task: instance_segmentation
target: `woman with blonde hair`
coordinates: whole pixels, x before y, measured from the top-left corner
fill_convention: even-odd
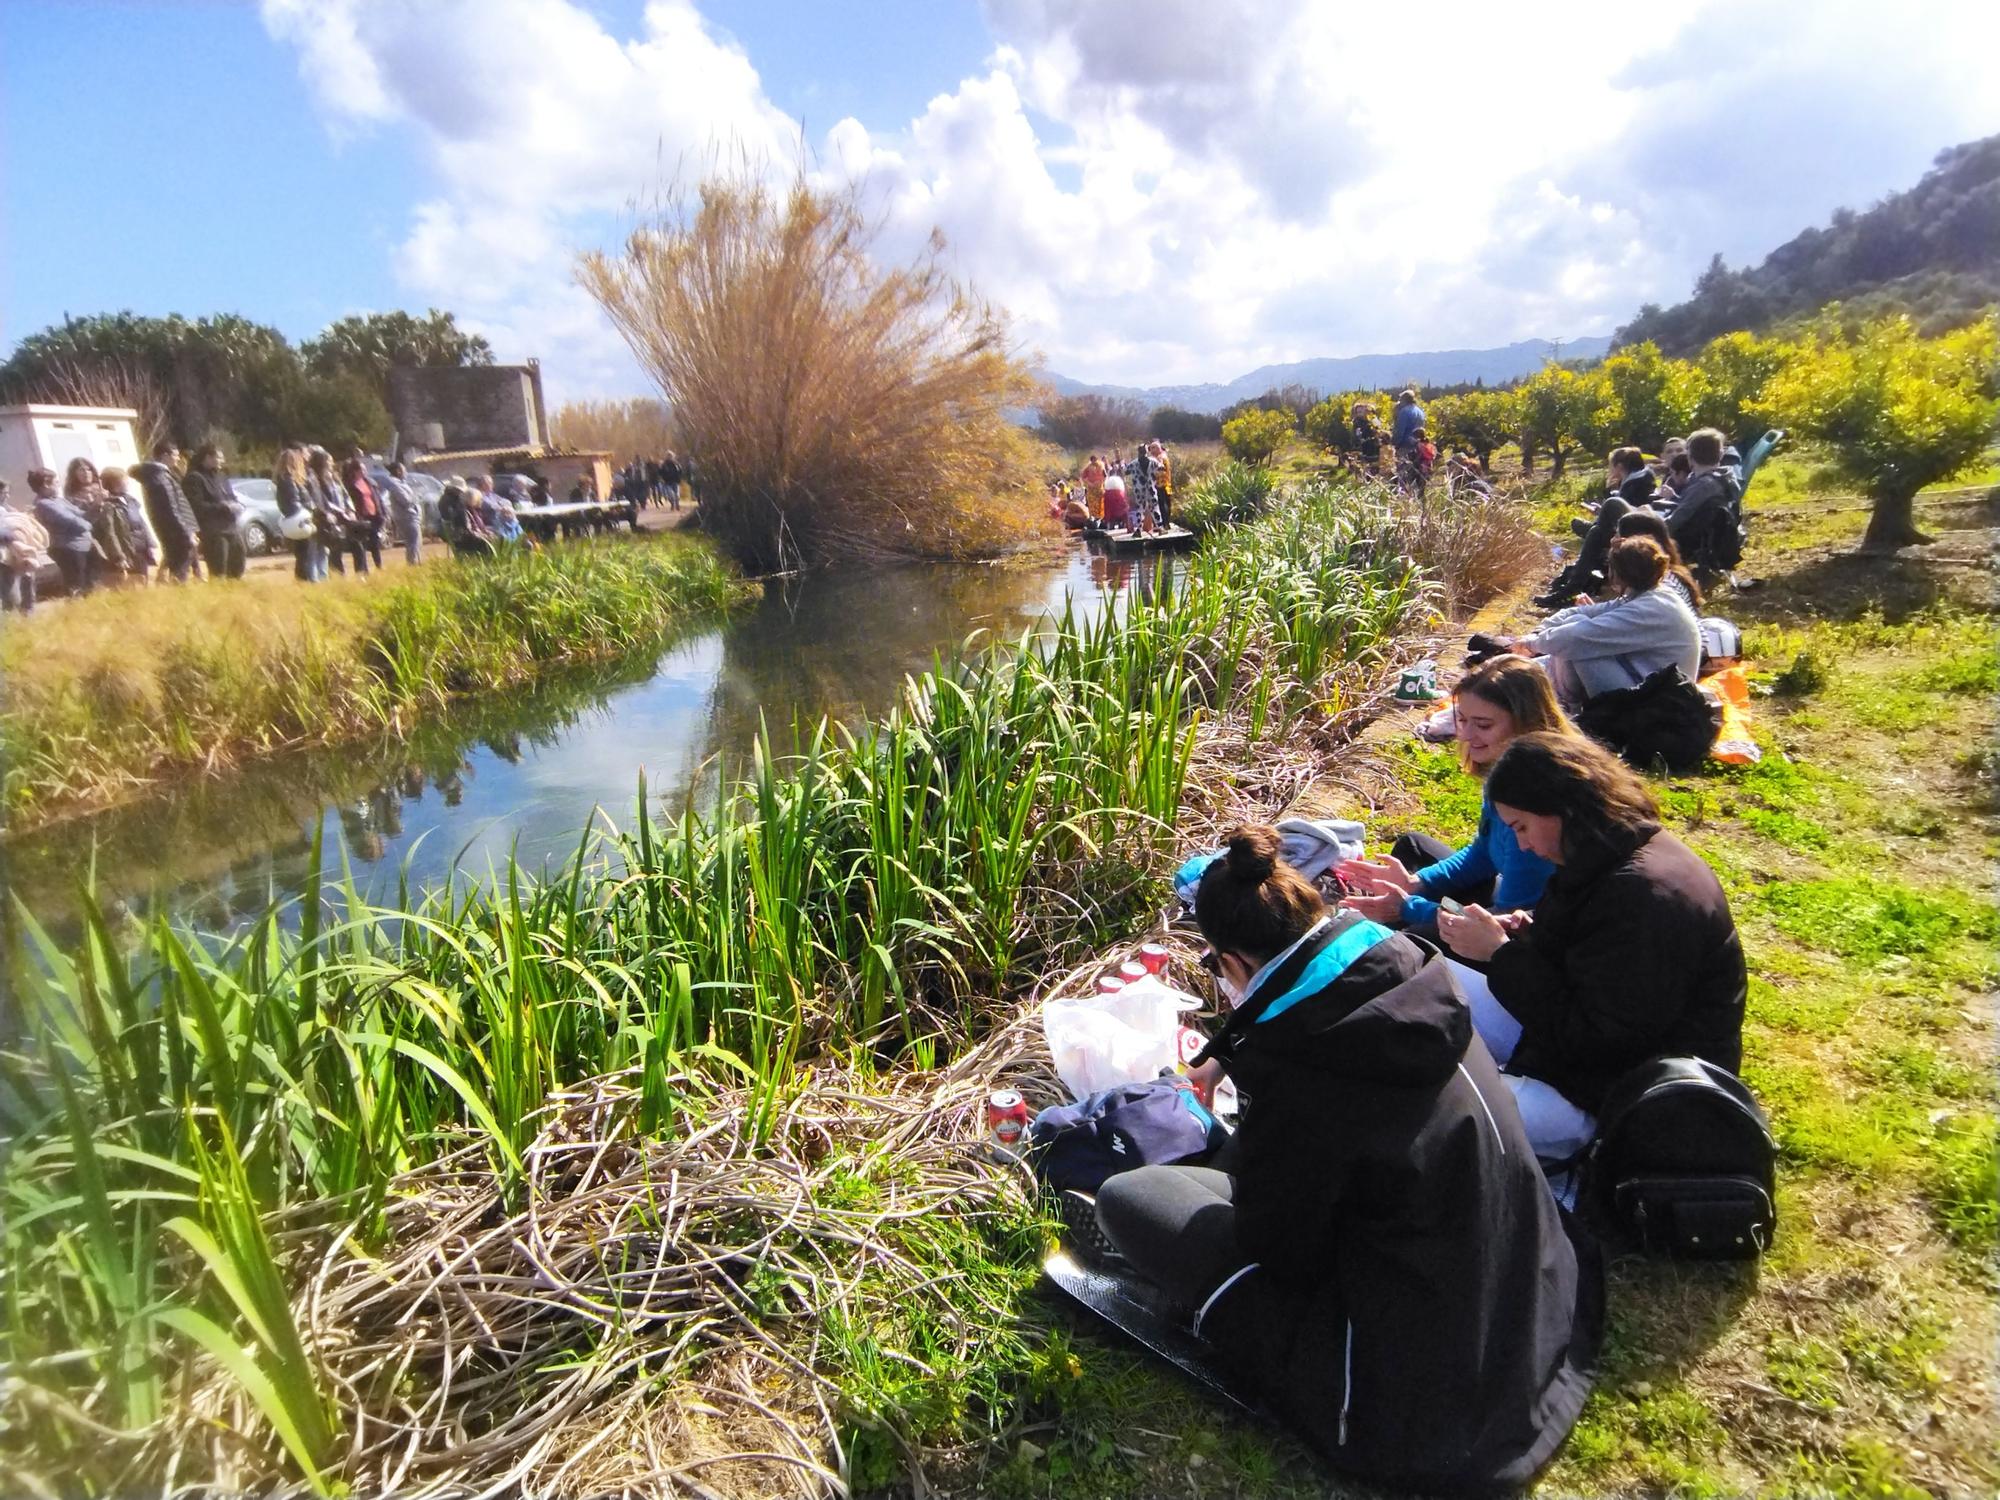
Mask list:
[[[278,452],[271,475],[281,516],[288,518],[304,513],[310,518],[315,508],[315,496],[308,476],[304,449],[289,445]],[[315,523],[315,530],[304,538],[292,542],[295,564],[295,578],[302,582],[318,582],[327,575],[326,553]]]
[[[1478,828],[1472,841],[1456,851],[1426,834],[1405,834],[1396,841],[1389,856],[1381,861],[1348,861],[1340,871],[1364,891],[1346,903],[1373,920],[1433,932],[1443,899],[1482,904],[1499,913],[1533,907],[1555,866],[1521,847],[1488,798],[1483,798]],[[1543,731],[1576,733],[1559,705],[1547,674],[1530,660],[1503,655],[1481,665],[1462,678],[1455,689],[1454,711],[1461,766],[1481,780],[1516,736]]]

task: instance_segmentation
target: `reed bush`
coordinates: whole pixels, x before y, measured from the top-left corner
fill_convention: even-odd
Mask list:
[[[1003,317],[946,276],[939,236],[913,264],[886,269],[870,254],[875,236],[854,188],[820,192],[799,179],[781,193],[746,175],[705,180],[692,202],[676,200],[630,235],[621,253],[581,256],[577,278],[605,310],[666,397],[678,429],[701,463],[704,526],[753,574],[832,562],[990,556],[1019,546],[1039,517],[1034,445],[1006,414],[1032,402],[1033,381],[1010,351]]]
[[[1,638],[0,803],[16,828],[72,807],[101,803],[166,775],[216,768],[280,748],[329,744],[407,725],[459,695],[521,686],[553,665],[603,660],[653,641],[690,617],[722,607],[741,595],[743,584],[712,548],[678,538],[646,543],[578,543],[476,563],[441,562],[384,579],[336,579],[308,590],[274,574],[231,585],[100,593],[10,624]]]
[[[89,907],[81,946],[62,952],[23,910],[22,1041],[0,1057],[0,1121],[13,1144],[0,1173],[0,1447],[16,1470],[79,1492],[119,1493],[163,1479],[258,1489],[289,1475],[315,1486],[510,1485],[563,1414],[645,1382],[718,1384],[732,1345],[701,1330],[741,1326],[810,1384],[827,1352],[759,1334],[758,1299],[817,1266],[830,1338],[858,1331],[852,1251],[875,1235],[816,1202],[766,1214],[759,1195],[801,1162],[825,1192],[828,1144],[852,1134],[812,1122],[807,1065],[960,1055],[1011,1014],[1040,975],[1079,963],[1161,898],[1202,737],[1273,743],[1325,731],[1432,588],[1396,545],[1402,518],[1377,495],[1320,487],[1215,540],[1180,589],[934,663],[880,722],[850,732],[819,723],[760,738],[748,775],[708,816],[663,817],[641,791],[632,817],[582,834],[569,867],[542,879],[515,869],[375,907],[314,873],[301,900],[227,939],[155,926],[124,937]],[[457,587],[534,633],[525,605],[558,581],[534,568],[475,572]],[[381,640],[390,681],[436,662],[400,642],[435,630],[416,597]],[[906,1311],[951,1304],[904,1255]]]

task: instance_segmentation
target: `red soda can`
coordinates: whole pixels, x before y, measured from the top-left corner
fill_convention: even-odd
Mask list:
[[[1125,981],[1116,974],[1102,976],[1097,983],[1097,993],[1105,995],[1116,994],[1125,987]]]
[[[1005,1161],[1017,1158],[1025,1139],[1030,1114],[1023,1097],[1017,1090],[1005,1089],[991,1092],[986,1105],[986,1120],[990,1146],[996,1155]]]
[[[1160,975],[1165,971],[1169,958],[1169,951],[1164,945],[1149,943],[1142,946],[1139,951],[1139,960],[1148,972],[1154,975]]]
[[[1141,963],[1137,961],[1125,961],[1120,967],[1118,973],[1120,978],[1128,985],[1146,977],[1150,971]]]

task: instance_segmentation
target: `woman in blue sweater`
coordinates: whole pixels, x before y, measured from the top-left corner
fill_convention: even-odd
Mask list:
[[[1344,903],[1371,919],[1434,935],[1440,900],[1448,897],[1499,913],[1530,908],[1537,902],[1554,867],[1546,860],[1521,848],[1510,828],[1496,816],[1490,799],[1483,799],[1478,828],[1472,842],[1455,851],[1424,835],[1404,835],[1386,860],[1346,862],[1340,872],[1363,892]],[[1538,665],[1519,657],[1500,656],[1480,666],[1462,678],[1455,689],[1455,717],[1462,764],[1472,775],[1483,777],[1515,737],[1538,731],[1573,732],[1557,702],[1549,677]]]

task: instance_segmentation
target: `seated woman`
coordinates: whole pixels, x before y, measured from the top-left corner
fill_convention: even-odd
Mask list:
[[[1105,480],[1102,503],[1102,522],[1107,529],[1128,528],[1131,524],[1131,512],[1125,478],[1119,472],[1111,472]]]
[[[1569,605],[1577,595],[1591,593],[1607,566],[1608,554],[1619,533],[1617,529],[1626,516],[1651,505],[1658,496],[1658,483],[1641,450],[1630,445],[1613,449],[1607,460],[1606,476],[1609,492],[1588,522],[1580,518],[1571,524],[1581,541],[1577,557],[1559,573],[1547,592],[1533,600],[1538,607],[1552,609]]]
[[[1555,866],[1521,847],[1510,828],[1496,814],[1489,798],[1483,798],[1478,826],[1472,842],[1455,851],[1427,835],[1407,834],[1397,839],[1388,858],[1380,861],[1349,860],[1340,867],[1342,876],[1368,893],[1351,897],[1344,903],[1369,918],[1434,936],[1440,897],[1480,903],[1498,913],[1534,906]],[[1518,656],[1501,656],[1480,665],[1460,680],[1454,691],[1454,715],[1462,766],[1482,779],[1516,735],[1541,731],[1572,732],[1543,670]]]
[[[1669,567],[1666,553],[1648,537],[1631,537],[1615,542],[1609,556],[1609,576],[1616,598],[1559,611],[1517,642],[1515,650],[1543,657],[1560,701],[1573,708],[1603,692],[1637,685],[1656,670],[1677,665],[1691,683],[1696,680],[1700,658],[1699,626],[1693,611],[1677,592],[1660,587]]]
[[[1485,965],[1486,975],[1457,969],[1479,1035],[1504,1069],[1533,1147],[1546,1160],[1568,1159],[1589,1142],[1605,1093],[1629,1070],[1656,1057],[1693,1055],[1734,1072],[1739,1068],[1747,980],[1744,956],[1725,894],[1704,860],[1658,824],[1655,803],[1641,780],[1611,754],[1583,736],[1543,732],[1516,738],[1487,776],[1486,796],[1522,846],[1558,867],[1533,912],[1500,917],[1478,905],[1437,916],[1441,938],[1453,954]]]
[[[1340,1469],[1403,1489],[1508,1488],[1525,1485],[1559,1448],[1587,1392],[1602,1299],[1594,1258],[1579,1257],[1537,1168],[1508,1093],[1437,953],[1349,912],[1329,915],[1313,886],[1279,859],[1279,833],[1268,825],[1235,827],[1197,885],[1194,911],[1231,1012],[1197,1072],[1226,1072],[1249,1093],[1227,1170],[1151,1165],[1109,1178],[1097,1196],[1098,1221],[1114,1247],[1192,1315],[1193,1330]]]
[[[1630,512],[1617,522],[1617,537],[1638,536],[1649,537],[1659,545],[1668,558],[1668,570],[1662,586],[1679,593],[1697,616],[1703,605],[1703,594],[1695,577],[1684,561],[1677,545],[1671,537],[1666,518],[1658,511],[1647,509]]]

